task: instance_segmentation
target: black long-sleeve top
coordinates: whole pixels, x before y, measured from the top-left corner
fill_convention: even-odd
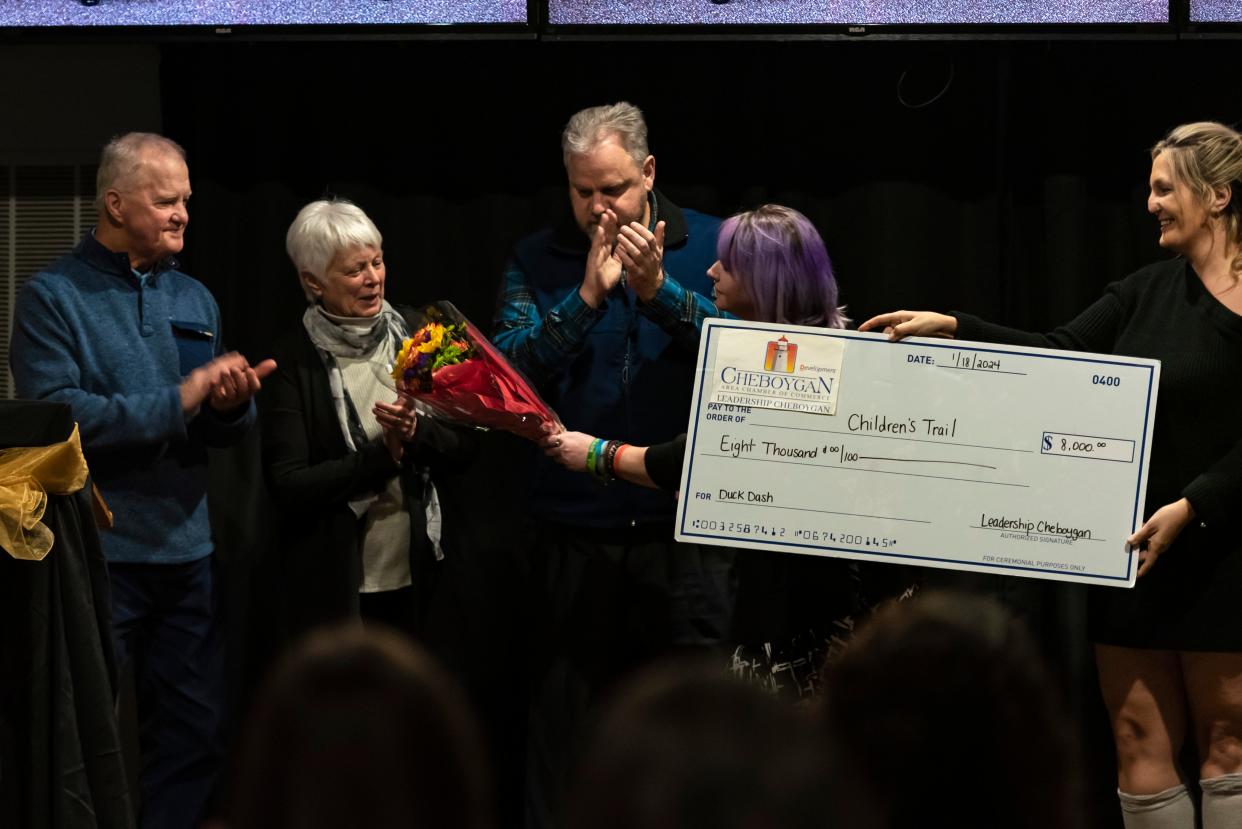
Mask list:
[[[1212,296],[1186,260],[1179,258],[1145,267],[1122,280],[1109,285],[1104,295],[1070,322],[1047,334],[1025,332],[986,322],[971,315],[957,312],[957,338],[1160,359],[1161,369],[1146,505],[1148,514],[1185,496],[1205,527],[1223,528],[1242,502],[1242,320]]]
[[[361,570],[359,520],[347,504],[351,498],[381,489],[393,476],[400,476],[411,523],[411,567],[419,614],[426,608],[437,568],[424,523],[421,477],[415,466],[426,466],[440,493],[444,520],[444,549],[451,555],[458,540],[458,529],[471,519],[469,507],[444,480],[473,459],[478,441],[469,430],[441,423],[434,418],[421,418],[401,466],[395,463],[381,438],[348,450],[331,395],[327,370],[305,331],[299,328],[278,343],[273,353],[279,368],[266,380],[259,399],[265,468],[269,489],[279,509],[279,536],[284,610],[290,632],[299,632],[317,624],[348,618],[356,609]]]

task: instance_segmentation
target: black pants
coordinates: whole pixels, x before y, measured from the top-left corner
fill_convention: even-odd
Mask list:
[[[624,676],[655,659],[673,654],[706,653],[723,647],[729,632],[733,606],[732,549],[676,543],[671,525],[604,532],[545,525],[537,533],[535,552],[536,620],[527,775],[527,825],[532,828],[556,826],[567,781],[584,738],[581,727],[597,703]]]
[[[359,602],[360,614],[364,623],[378,623],[394,628],[412,637],[417,633],[417,614],[416,599],[413,585],[398,589],[367,593],[359,593]]]

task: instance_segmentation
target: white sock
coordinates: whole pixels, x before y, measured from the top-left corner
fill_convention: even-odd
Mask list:
[[[1185,785],[1179,785],[1156,794],[1148,795],[1133,795],[1118,790],[1125,829],[1191,829],[1195,826],[1194,807]]]
[[[1199,780],[1203,794],[1202,801],[1202,829],[1242,829],[1242,774],[1234,773],[1207,779]]]

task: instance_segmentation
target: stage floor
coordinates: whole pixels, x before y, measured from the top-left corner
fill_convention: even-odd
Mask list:
[[[0,0],[0,27],[63,26],[148,26],[199,25],[218,26],[351,24],[355,25],[477,23],[526,23],[526,0],[100,0],[96,6],[85,6],[78,0]]]
[[[920,3],[915,0],[732,0],[724,5],[707,0],[549,0],[549,23],[561,25],[586,24],[732,24],[743,25],[770,24],[963,24],[996,23],[1012,24],[1101,23],[1168,23],[1168,0],[926,0]]]

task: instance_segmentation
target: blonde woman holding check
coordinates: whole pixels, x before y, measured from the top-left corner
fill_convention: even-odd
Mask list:
[[[967,314],[896,311],[863,322],[859,330],[885,330],[891,337],[936,336],[1156,358],[1162,365],[1146,503],[1152,512],[1126,543],[1139,552],[1139,579],[1134,589],[1092,588],[1089,625],[1117,749],[1119,796],[1127,829],[1192,829],[1195,809],[1176,762],[1190,728],[1199,751],[1203,829],[1242,827],[1242,556],[1235,515],[1242,498],[1242,254],[1242,134],[1217,123],[1191,123],[1176,128],[1153,147],[1148,210],[1159,222],[1160,244],[1179,256],[1147,267],[1109,286],[1104,296],[1074,320],[1048,334],[1027,333],[991,324]]]

